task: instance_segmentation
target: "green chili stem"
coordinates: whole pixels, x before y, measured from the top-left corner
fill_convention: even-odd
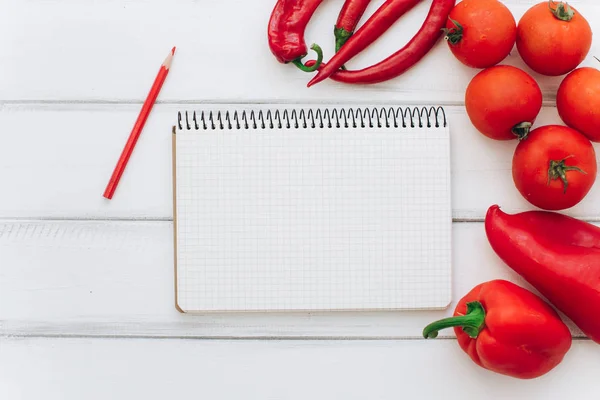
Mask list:
[[[337,53],[340,49],[345,43],[353,34],[353,32],[351,32],[343,28],[334,28],[335,44],[335,52]]]
[[[313,44],[310,49],[314,50],[317,54],[317,59],[314,65],[310,67],[308,67],[302,63],[301,57],[292,61],[292,63],[298,67],[301,70],[305,72],[313,72],[317,70],[319,70],[318,69],[322,63],[323,59],[323,53],[321,48],[317,44]]]

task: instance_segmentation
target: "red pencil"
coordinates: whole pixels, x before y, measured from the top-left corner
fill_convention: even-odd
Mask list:
[[[106,188],[103,196],[108,199],[112,199],[115,191],[138,139],[165,80],[168,74],[175,51],[175,46],[173,48],[161,66],[150,91],[144,103],[137,120],[132,130],[115,168],[108,184]]]

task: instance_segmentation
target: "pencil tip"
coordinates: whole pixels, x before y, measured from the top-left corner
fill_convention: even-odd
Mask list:
[[[162,65],[167,69],[169,69],[171,65],[174,55],[176,48],[177,47],[173,47],[171,51],[166,58]]]

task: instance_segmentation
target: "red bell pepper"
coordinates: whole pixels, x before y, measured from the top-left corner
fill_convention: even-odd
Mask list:
[[[600,228],[586,222],[559,213],[547,211],[528,211],[512,215],[503,212],[497,204],[488,209],[485,220],[485,229],[489,243],[498,256],[512,269],[520,275],[551,303],[573,321],[583,333],[595,342],[600,343]]]
[[[304,37],[305,29],[314,13],[323,0],[278,0],[270,16],[268,27],[268,41],[270,50],[279,62],[284,63],[292,63],[302,70],[308,72],[316,71],[319,68],[323,58],[323,54],[321,49],[318,45],[314,44],[310,47],[317,53],[317,59],[316,63],[311,63],[310,67],[302,64],[302,58],[306,56],[308,52]]]
[[[537,295],[524,288],[505,280],[493,280],[476,286],[460,300],[455,309],[454,316],[431,323],[423,330],[424,338],[435,338],[441,329],[453,327],[460,347],[480,367],[500,374],[522,379],[532,379],[544,375],[560,364],[572,343],[571,333],[556,311]]]

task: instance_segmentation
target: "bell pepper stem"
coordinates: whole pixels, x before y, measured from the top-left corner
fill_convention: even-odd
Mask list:
[[[301,70],[305,72],[313,72],[319,69],[323,60],[323,54],[322,50],[318,44],[312,44],[311,49],[317,53],[317,59],[315,64],[309,67],[302,63],[301,57],[292,61],[292,63],[298,67]]]
[[[424,328],[423,333],[424,338],[436,338],[438,335],[438,331],[444,329],[452,327],[462,327],[463,331],[468,334],[472,338],[476,339],[484,326],[485,322],[485,310],[482,304],[478,301],[466,303],[467,308],[467,312],[465,315],[446,318],[433,322]]]

